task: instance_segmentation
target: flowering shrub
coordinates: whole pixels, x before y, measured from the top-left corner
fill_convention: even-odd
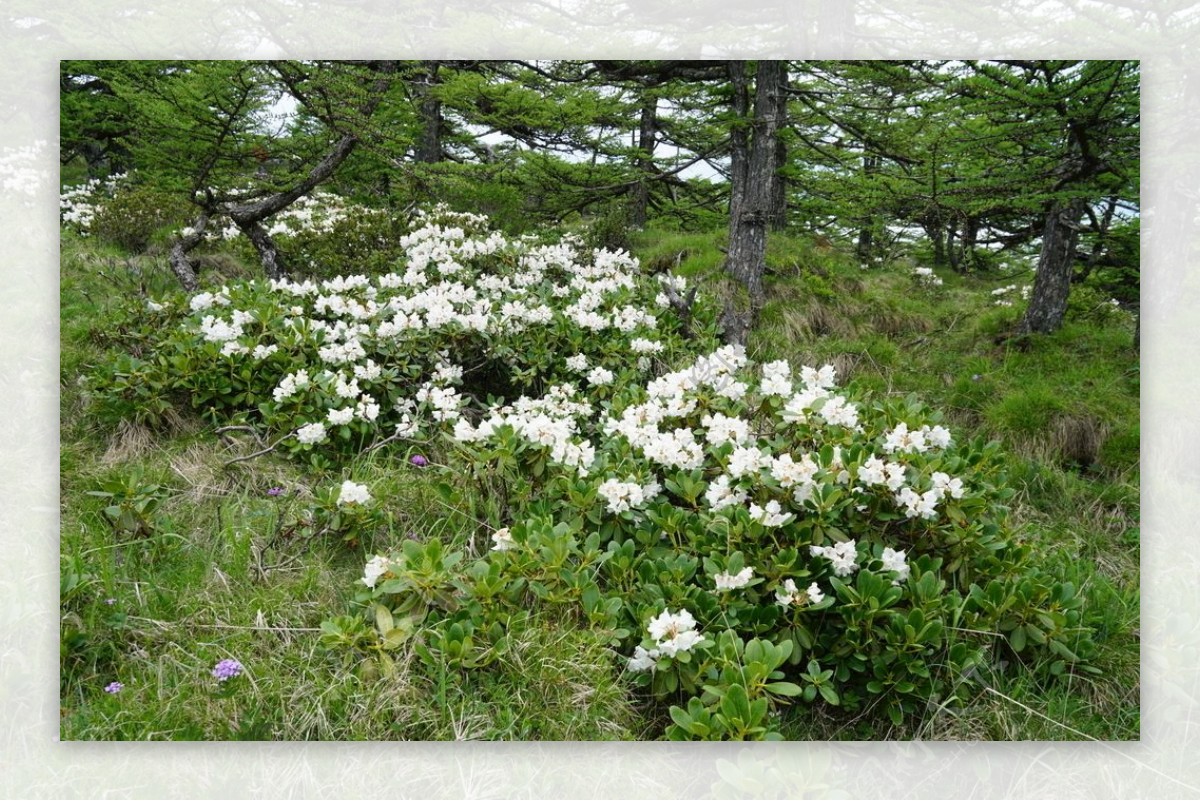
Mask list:
[[[917,286],[924,288],[936,288],[942,286],[943,282],[941,278],[935,274],[931,267],[914,267],[910,274]]]
[[[191,206],[177,195],[145,185],[134,184],[127,180],[122,180],[114,184],[110,182],[111,194],[100,204],[94,206],[87,232],[98,239],[115,244],[131,252],[142,252],[158,236],[164,236],[195,212]]]
[[[541,245],[488,231],[484,218],[442,211],[422,218],[422,225],[399,241],[405,256],[397,271],[378,276],[352,275],[321,281],[252,281],[194,295],[183,304],[168,298],[149,306],[146,325],[165,328],[149,359],[116,359],[92,387],[118,417],[131,414],[168,396],[183,394],[211,421],[248,414],[284,438],[279,446],[293,453],[308,453],[321,463],[390,438],[421,438],[430,421],[455,423],[471,403],[531,390],[537,392],[554,381],[585,375],[598,399],[611,394],[614,387],[646,376],[657,359],[675,358],[686,346],[659,280],[682,290],[682,279],[653,279],[640,273],[636,260],[621,252],[582,252],[576,240]],[[693,335],[713,336],[713,311],[698,303],[692,321]]]
[[[60,222],[62,226],[84,236],[89,234],[96,215],[107,201],[112,198],[125,177],[122,173],[102,179],[97,178],[91,179],[83,184],[63,188],[60,194]]]
[[[451,625],[477,634],[456,652],[463,661],[483,665],[500,648],[510,615],[538,603],[566,606],[583,622],[609,631],[634,679],[657,697],[689,699],[672,710],[671,737],[760,737],[772,734],[777,707],[795,699],[856,709],[879,701],[896,723],[963,694],[964,678],[1002,638],[1016,655],[1036,646],[1056,655],[1056,672],[1086,657],[1090,644],[1074,588],[1040,571],[1008,525],[1004,482],[994,444],[958,443],[936,414],[913,401],[872,403],[836,392],[833,367],[795,369],[783,360],[754,368],[741,348],[730,346],[698,359],[688,367],[589,404],[570,384],[557,385],[545,397],[492,406],[475,425],[462,418],[442,421],[467,469],[503,476],[521,509],[516,519],[492,533],[493,548],[459,571],[449,570],[438,546],[438,570],[430,571],[429,544],[405,543],[403,553],[374,556],[364,576],[364,602],[425,628],[416,641],[445,640]]]
[[[1012,307],[1014,304],[1010,293],[1018,293],[1022,301],[1028,301],[1032,290],[1032,286],[1027,284],[1019,287],[1013,283],[1004,287],[997,288],[990,293],[993,298],[993,305],[1000,307]]]

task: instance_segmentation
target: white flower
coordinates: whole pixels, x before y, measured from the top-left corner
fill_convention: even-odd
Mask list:
[[[589,383],[595,386],[603,386],[611,383],[614,377],[612,372],[602,367],[596,367],[586,375]]]
[[[831,365],[826,365],[818,370],[808,366],[801,367],[801,379],[807,389],[811,390],[824,389],[829,389],[835,386],[835,377],[836,373],[835,368]]]
[[[890,431],[886,435],[884,449],[887,453],[902,452],[925,452],[928,448],[924,431],[910,431],[906,423],[900,422]]]
[[[326,430],[324,424],[317,422],[300,427],[296,433],[297,439],[304,444],[314,444],[322,442],[327,438]]]
[[[364,504],[370,501],[371,497],[367,486],[359,484],[346,480],[342,485],[337,502],[340,505],[355,503],[356,504]]]
[[[793,579],[786,579],[781,587],[776,589],[776,603],[781,606],[789,606],[796,602],[798,598],[798,589]]]
[[[753,571],[751,567],[747,567],[733,575],[726,572],[719,573],[714,575],[714,581],[717,590],[732,590],[741,588],[747,585],[753,576]]]
[[[493,532],[491,538],[494,544],[490,550],[497,551],[505,551],[514,549],[516,544],[512,537],[508,527],[503,527]]]
[[[884,570],[894,571],[898,574],[896,580],[893,581],[893,585],[897,585],[902,582],[907,580],[910,574],[910,567],[906,561],[906,555],[904,551],[897,551],[889,547],[885,547],[881,557]]]
[[[730,456],[728,466],[729,473],[733,478],[738,478],[744,475],[755,473],[771,461],[769,455],[756,447],[736,447]]]
[[[763,378],[759,390],[763,396],[786,396],[792,393],[792,384],[790,378],[790,366],[786,359],[761,365]]]
[[[388,572],[394,563],[390,559],[377,555],[371,558],[365,565],[362,583],[368,587],[373,589],[377,583],[378,579]]]
[[[906,516],[910,518],[921,517],[927,519],[932,519],[937,517],[936,504],[941,498],[941,491],[935,488],[920,494],[908,487],[903,487],[896,497],[896,503],[904,508]]]
[[[377,418],[380,411],[380,406],[369,395],[365,394],[360,397],[356,405],[354,412],[355,416],[364,421],[368,422],[372,422]]]
[[[740,504],[746,499],[747,495],[745,491],[731,489],[729,476],[722,474],[709,484],[705,494],[706,499],[714,511]]]
[[[770,467],[772,476],[786,489],[798,485],[803,486],[812,482],[819,467],[809,454],[804,454],[799,463],[795,462],[791,454],[785,453],[771,460]]]
[[[740,443],[744,442],[749,436],[749,425],[746,421],[736,417],[729,417],[720,413],[705,415],[701,422],[706,429],[706,438],[709,443],[719,446],[727,442]]]
[[[866,486],[872,486],[885,483],[885,471],[886,463],[881,459],[876,456],[872,456],[857,468],[858,480]]]
[[[824,600],[825,596],[815,581],[807,588],[806,593],[811,604],[819,604]]]
[[[629,672],[643,672],[654,669],[657,662],[657,658],[661,655],[658,649],[647,650],[642,645],[636,645],[633,657],[629,659],[628,668]]]
[[[923,427],[927,441],[935,447],[944,448],[948,447],[952,442],[952,438],[950,432],[945,428],[939,425],[931,427]]]
[[[630,348],[634,353],[643,354],[651,354],[663,352],[664,347],[661,342],[654,341],[643,338],[634,338],[630,343]]]
[[[262,345],[260,344],[255,347],[252,352],[253,357],[259,360],[267,358],[272,354],[278,351],[278,346],[273,344],[269,345]]]
[[[332,425],[344,425],[350,423],[354,418],[356,410],[352,407],[348,407],[341,409],[330,409],[327,414],[328,422]]]
[[[752,503],[749,508],[749,513],[751,517],[766,527],[779,527],[785,525],[796,517],[791,513],[783,513],[781,505],[775,500],[769,500],[764,508]]]
[[[951,478],[948,474],[941,472],[934,472],[931,478],[934,490],[938,491],[939,497],[945,494],[949,494],[953,498],[957,499],[963,497],[963,484],[961,478]]]
[[[587,357],[583,354],[577,354],[577,355],[569,357],[565,360],[567,368],[575,372],[582,372],[586,370],[588,365]]]
[[[669,609],[650,621],[647,628],[650,635],[655,641],[656,649],[663,655],[670,657],[677,653],[687,651],[704,641],[704,637],[695,630],[696,622],[688,610],[684,609],[677,614],[672,614]]]
[[[830,546],[810,546],[810,555],[827,558],[831,563],[836,576],[843,577],[848,576],[859,568],[856,563],[857,557],[856,543],[853,539]]]

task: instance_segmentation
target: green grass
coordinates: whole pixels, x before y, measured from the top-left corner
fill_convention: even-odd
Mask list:
[[[354,611],[354,589],[366,558],[409,537],[443,539],[450,547],[485,548],[479,520],[495,516],[488,499],[438,468],[414,469],[400,452],[363,457],[337,476],[320,475],[272,455],[228,464],[256,447],[241,434],[223,438],[183,414],[156,430],[99,421],[78,381],[120,334],[120,301],[136,296],[143,284],[158,292],[173,281],[160,257],[129,262],[121,253],[69,237],[63,241],[61,396],[62,560],[68,587],[63,596],[62,739],[646,739],[663,731],[663,710],[634,693],[608,643],[565,620],[538,614],[513,625],[507,656],[485,668],[467,671],[427,664],[408,648],[397,651],[394,676],[372,676],[355,654],[320,647],[321,621]],[[1102,672],[1036,681],[1015,665],[998,664],[969,678],[971,703],[951,710],[932,703],[920,720],[900,730],[870,710],[853,718],[807,705],[784,718],[789,737],[825,739],[1134,739],[1139,733],[1138,565],[1139,527],[1138,361],[1126,323],[1073,315],[1059,334],[1022,341],[1005,337],[1016,311],[990,306],[994,279],[946,274],[940,290],[917,289],[902,263],[865,271],[839,250],[796,237],[771,237],[769,301],[749,346],[753,358],[836,364],[840,381],[882,396],[915,394],[944,411],[957,436],[998,438],[1006,449],[1018,531],[1042,553],[1048,569],[1063,571],[1085,592],[1099,648],[1095,664]],[[367,481],[388,504],[388,520],[354,545],[305,535],[290,524],[314,493],[343,478]],[[724,233],[660,233],[649,230],[634,244],[643,262],[672,266],[707,286],[719,276]],[[115,531],[102,512],[106,502],[86,493],[137,469],[144,483],[161,485],[161,503],[146,537]],[[215,662],[231,656],[246,665],[246,673],[221,687],[209,673]],[[457,507],[442,500],[435,485],[456,481],[467,499]],[[113,680],[126,685],[118,695],[102,691]],[[276,499],[265,492],[276,485],[289,491]]]

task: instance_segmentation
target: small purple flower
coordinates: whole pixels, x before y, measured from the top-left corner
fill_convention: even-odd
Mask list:
[[[423,456],[419,454],[412,456],[410,460],[412,464],[418,467],[423,467],[429,464],[428,460]]]
[[[212,671],[212,675],[220,682],[236,677],[241,674],[243,667],[240,662],[234,659],[225,659],[218,662]]]
[[[117,681],[113,681],[104,688],[105,693],[114,694],[121,692],[124,688],[124,684]]]
[[[276,497],[283,494],[285,490],[281,487],[270,487],[266,492],[267,495],[271,497]]]
[[[108,598],[103,602],[107,605],[111,606],[115,604],[117,599],[113,598]]]

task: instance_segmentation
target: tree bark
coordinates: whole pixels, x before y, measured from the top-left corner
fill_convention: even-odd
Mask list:
[[[770,230],[778,232],[785,231],[787,224],[787,182],[782,173],[788,162],[788,147],[784,137],[776,135],[775,142],[773,165],[773,176],[770,209]],[[787,124],[786,111],[786,100],[779,103],[777,127],[781,129]],[[785,70],[784,81],[786,86],[787,76]]]
[[[423,62],[426,71],[418,90],[421,98],[419,110],[422,125],[420,138],[415,153],[416,161],[423,163],[436,163],[441,161],[443,157],[441,138],[442,124],[442,103],[431,90],[438,82],[438,72],[439,66],[437,62]]]
[[[286,274],[284,270],[282,257],[278,248],[269,234],[256,220],[255,222],[239,223],[239,228],[242,232],[251,242],[258,254],[265,273],[269,279],[276,280],[283,278]]]
[[[179,280],[186,292],[193,293],[199,290],[198,276],[187,254],[201,242],[209,219],[207,212],[202,211],[198,216],[189,233],[180,236],[173,240],[169,249],[168,261],[173,272]]]
[[[1084,208],[1084,200],[1074,199],[1065,204],[1055,203],[1046,214],[1042,243],[1032,296],[1028,308],[1017,329],[1018,334],[1051,333],[1061,328],[1067,306],[1074,255],[1079,233],[1079,220]]]
[[[743,168],[732,173],[739,184],[730,188],[732,193],[729,246],[725,269],[746,292],[733,294],[727,299],[722,322],[726,342],[744,344],[764,302],[763,276],[765,269],[765,254],[775,161],[775,141],[785,94],[786,63],[781,61],[759,61],[757,69],[751,136],[741,142]],[[738,76],[746,87],[743,62],[733,62],[730,67],[735,86],[735,103],[738,96]]]
[[[657,97],[648,97],[643,100],[639,120],[638,147],[639,153],[636,164],[640,176],[638,181],[633,187],[629,219],[632,226],[643,227],[648,219],[649,195],[649,184],[654,175],[653,155],[656,143],[657,115]]]

